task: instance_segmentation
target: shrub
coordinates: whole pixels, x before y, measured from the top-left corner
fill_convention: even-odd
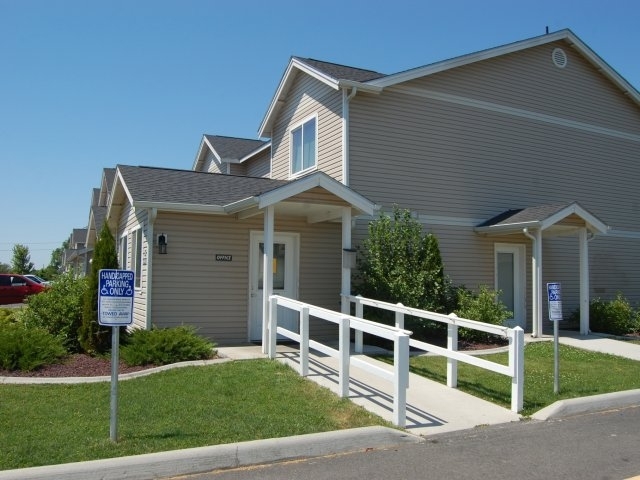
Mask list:
[[[358,261],[358,270],[357,277],[359,293],[366,297],[393,303],[401,302],[406,306],[440,312],[444,310],[446,282],[438,242],[434,234],[424,234],[422,225],[412,217],[410,210],[402,210],[394,206],[393,217],[383,214],[376,220],[369,223],[369,235],[364,241]]]
[[[94,255],[91,265],[91,271],[88,277],[88,287],[84,297],[82,321],[78,331],[79,342],[84,351],[91,354],[107,352],[111,346],[111,327],[100,325],[98,318],[98,299],[99,269],[118,269],[118,263],[115,240],[109,229],[107,221],[105,222],[94,247]]]
[[[183,361],[199,360],[211,358],[215,355],[215,344],[197,335],[194,328],[189,326],[180,326],[180,327],[146,330],[136,330],[128,335],[120,352],[122,360],[129,365],[163,365]]]
[[[590,330],[600,333],[616,335],[624,335],[636,332],[639,327],[639,312],[634,310],[626,298],[619,292],[614,300],[607,301],[599,299],[595,299],[590,302],[589,313],[589,318]],[[579,319],[579,309],[572,314],[572,319]]]
[[[83,298],[87,289],[86,278],[74,278],[73,274],[68,273],[60,276],[56,282],[46,291],[28,298],[27,305],[18,315],[19,319],[28,327],[41,328],[61,339],[64,346],[69,352],[77,352],[81,350],[78,338],[78,330],[81,324],[82,318]]]
[[[505,320],[512,316],[512,312],[508,311],[503,303],[498,300],[498,292],[491,289],[486,286],[481,285],[477,294],[463,288],[458,289],[459,308],[454,312],[460,317],[486,323],[497,325],[503,325]],[[491,342],[495,341],[495,336],[485,332],[464,328],[459,329],[459,338],[463,340],[475,342]]]
[[[12,323],[16,321],[16,311],[15,309],[7,308],[0,308],[0,326],[4,324]]]
[[[12,371],[15,370],[32,371],[42,366],[57,362],[67,354],[61,340],[43,329],[37,328],[30,328],[20,323],[5,323],[0,325],[0,368]]]

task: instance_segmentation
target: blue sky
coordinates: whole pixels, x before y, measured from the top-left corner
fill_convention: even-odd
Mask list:
[[[87,225],[92,188],[99,186],[103,168],[123,164],[191,169],[203,133],[254,138],[291,55],[296,55],[390,73],[521,40],[568,27],[629,82],[640,90],[640,1],[615,1],[431,1],[325,0],[321,2],[284,1],[144,0],[0,0],[0,182],[3,200],[0,210],[0,263],[10,263],[14,244],[26,244],[37,269],[49,264],[52,249],[59,247],[73,230]]]

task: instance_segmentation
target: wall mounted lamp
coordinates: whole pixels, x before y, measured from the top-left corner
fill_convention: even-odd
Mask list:
[[[167,249],[168,241],[166,233],[162,233],[158,235],[158,253],[161,254],[167,254]]]

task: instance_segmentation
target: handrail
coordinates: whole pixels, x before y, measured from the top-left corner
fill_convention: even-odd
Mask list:
[[[461,361],[485,369],[511,377],[512,381],[511,404],[511,410],[515,412],[521,411],[523,407],[524,385],[524,331],[519,327],[511,328],[504,326],[488,324],[474,320],[458,317],[454,314],[447,315],[391,303],[352,295],[341,295],[348,307],[352,301],[356,306],[356,317],[363,317],[363,306],[366,305],[394,312],[396,316],[396,327],[404,329],[404,314],[448,324],[447,341],[447,349],[414,339],[410,339],[410,347],[428,352],[432,352],[447,357],[447,386],[457,388],[458,366],[457,362]],[[468,328],[481,331],[500,336],[509,340],[509,364],[506,366],[458,351],[458,327]],[[356,331],[356,345],[355,350],[359,353],[363,351],[363,336]]]
[[[394,391],[393,400],[393,424],[404,427],[406,423],[406,391],[408,387],[409,371],[408,363],[409,355],[409,337],[412,332],[316,306],[277,295],[271,295],[269,299],[268,340],[268,353],[270,358],[275,358],[277,333],[300,344],[300,375],[307,376],[309,371],[309,349],[312,348],[339,360],[339,392],[342,397],[349,397],[350,366],[351,363],[385,380],[392,382]],[[350,346],[350,332],[351,328],[360,334],[364,332],[394,341],[394,368],[392,373],[385,369],[357,357],[351,357]],[[309,338],[309,316],[334,323],[339,325],[339,346],[337,350]],[[277,326],[278,305],[299,312],[299,333]]]

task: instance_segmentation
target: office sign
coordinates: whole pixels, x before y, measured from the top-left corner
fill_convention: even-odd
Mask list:
[[[111,326],[118,326],[131,325],[133,321],[133,305],[135,278],[134,272],[129,270],[101,269],[99,273],[98,296],[98,320],[100,325]]]

